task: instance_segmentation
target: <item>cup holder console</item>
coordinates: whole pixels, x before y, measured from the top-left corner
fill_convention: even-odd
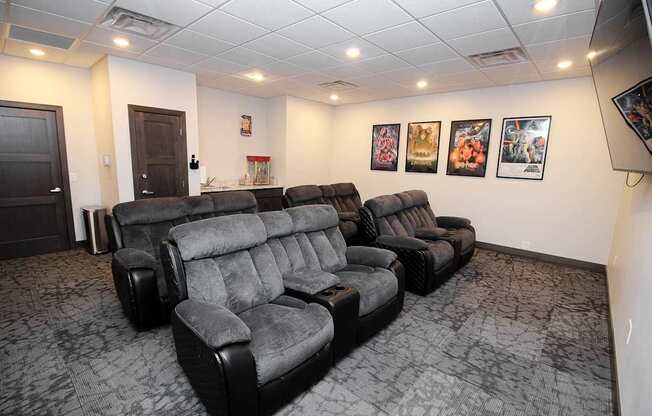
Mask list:
[[[334,358],[337,360],[347,355],[353,349],[356,338],[360,296],[358,291],[354,288],[341,285],[337,285],[323,290],[313,297],[313,301],[317,302],[328,309],[333,318],[335,329],[335,338],[333,342],[333,350]]]
[[[321,294],[325,296],[332,296],[335,292],[335,291],[328,289],[321,292]]]

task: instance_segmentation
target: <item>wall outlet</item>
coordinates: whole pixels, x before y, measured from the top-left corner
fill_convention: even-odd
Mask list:
[[[531,243],[532,242],[523,240],[522,242],[521,240],[521,249],[528,250],[532,249],[531,248]]]
[[[632,333],[633,327],[632,319],[628,319],[628,321],[626,331],[626,345],[628,345],[630,341]]]

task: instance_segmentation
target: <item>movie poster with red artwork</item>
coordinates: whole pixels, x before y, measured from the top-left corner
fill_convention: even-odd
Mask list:
[[[482,119],[480,120],[474,120],[452,121],[451,128],[447,169],[447,175],[467,176],[478,177],[484,177],[486,173],[487,157],[491,131],[491,119]]]
[[[372,131],[371,167],[371,170],[397,171],[399,146],[400,128],[400,124],[385,124],[383,125],[374,125]]]

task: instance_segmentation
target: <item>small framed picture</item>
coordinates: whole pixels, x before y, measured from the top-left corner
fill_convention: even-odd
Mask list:
[[[382,125],[374,125],[372,129],[371,164],[371,170],[397,171],[399,147],[400,129],[400,124],[384,124]]]
[[[536,117],[526,117],[504,118],[503,122],[497,170],[497,178],[508,178],[538,180],[542,180],[544,174],[551,122],[551,116],[538,116]]]
[[[479,177],[484,177],[486,173],[487,157],[489,146],[491,131],[491,119],[478,119],[472,120],[452,121],[451,126],[447,171],[447,175]]]
[[[440,143],[440,133],[441,121],[429,121],[427,122],[413,122],[408,124],[407,145],[405,168],[406,172],[436,173],[438,166],[438,155]]]
[[[243,136],[251,136],[252,132],[252,116],[250,115],[242,115],[241,118],[241,125],[240,134]]]

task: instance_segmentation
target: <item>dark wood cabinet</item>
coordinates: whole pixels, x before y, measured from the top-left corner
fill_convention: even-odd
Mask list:
[[[259,212],[268,211],[281,210],[283,209],[282,204],[283,187],[279,187],[258,189],[245,189],[248,191],[252,192],[257,200],[258,208]],[[201,194],[210,193],[205,191]],[[219,191],[222,192],[231,192],[229,191]]]

